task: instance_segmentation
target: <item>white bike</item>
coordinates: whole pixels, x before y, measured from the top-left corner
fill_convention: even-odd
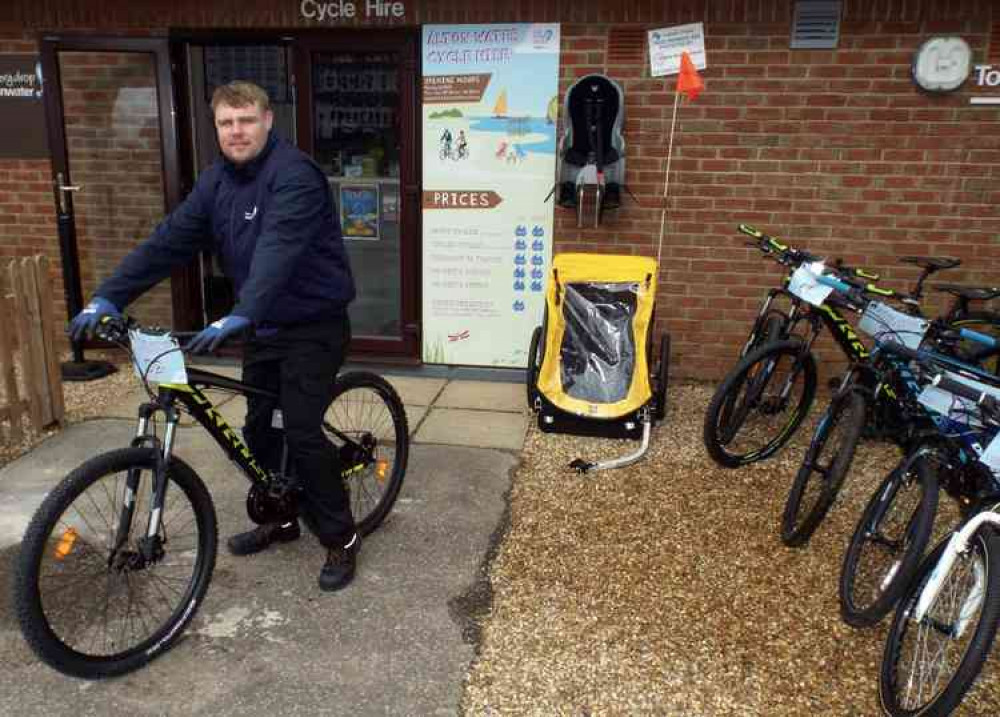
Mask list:
[[[923,562],[899,603],[887,639],[880,671],[879,689],[881,702],[886,713],[895,717],[907,716],[940,717],[951,714],[972,686],[989,654],[1000,622],[1000,492],[983,496],[979,510],[971,512],[963,524],[937,546]],[[980,419],[986,427],[1000,427],[1000,399],[943,375],[935,381],[936,387],[974,404]],[[994,437],[978,458],[989,467],[1000,486],[1000,437]]]

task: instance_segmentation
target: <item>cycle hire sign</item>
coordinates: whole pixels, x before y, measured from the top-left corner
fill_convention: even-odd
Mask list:
[[[422,38],[423,252],[423,360],[428,363],[525,367],[531,331],[542,319],[545,281],[552,255],[553,201],[545,199],[554,186],[560,37],[558,24],[515,23],[488,25],[424,25]]]

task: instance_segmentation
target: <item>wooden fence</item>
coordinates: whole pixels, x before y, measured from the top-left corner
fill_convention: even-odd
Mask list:
[[[7,290],[0,301],[0,420],[8,427],[7,437],[11,443],[20,441],[24,431],[24,417],[28,419],[30,427],[37,431],[53,423],[62,423],[64,419],[64,403],[53,305],[52,284],[49,274],[49,261],[43,256],[11,260],[6,268]]]

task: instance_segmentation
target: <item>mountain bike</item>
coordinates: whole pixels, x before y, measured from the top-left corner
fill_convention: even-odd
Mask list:
[[[817,367],[811,348],[825,326],[852,365],[867,359],[868,350],[844,315],[849,306],[840,295],[835,293],[814,305],[801,301],[794,306],[794,322],[783,324],[768,318],[780,339],[750,345],[757,329],[752,330],[747,346],[749,350],[720,383],[707,409],[703,429],[703,441],[710,456],[720,466],[734,468],[769,458],[779,451],[794,435],[811,408],[817,388]],[[935,272],[957,266],[961,261],[951,258],[908,256],[899,259],[923,269],[911,293],[901,293],[869,283],[849,267],[834,273],[842,283],[872,295],[897,301],[913,313],[919,314],[924,282]],[[969,312],[968,301],[999,297],[1000,290],[949,286],[957,299],[944,318],[955,326],[975,327],[978,332],[1000,336],[1000,315],[989,312]],[[760,243],[774,259],[796,271],[815,260],[815,256],[788,247],[762,234]],[[975,351],[964,349],[975,363],[998,360],[1000,349],[985,348]],[[877,431],[882,427],[876,419],[865,423]],[[792,331],[789,326],[806,326],[806,331]],[[767,316],[766,311],[758,314],[758,320]],[[789,282],[785,290],[794,295]]]
[[[245,507],[254,523],[281,522],[296,518],[299,488],[286,443],[278,472],[265,470],[205,395],[206,390],[277,399],[273,392],[197,368],[186,367],[176,338],[151,332],[132,322],[105,321],[98,335],[127,349],[150,399],[139,406],[137,431],[129,447],[104,453],[88,460],[63,479],[37,509],[27,529],[16,564],[13,586],[17,617],[27,642],[42,661],[66,674],[89,679],[117,675],[137,669],[171,648],[192,620],[209,587],[217,551],[217,520],[210,491],[192,467],[174,454],[180,415],[188,412],[251,483]],[[379,376],[365,372],[346,372],[337,378],[334,398],[322,427],[338,453],[341,474],[329,478],[345,482],[358,531],[364,536],[379,526],[393,507],[404,479],[408,455],[408,429],[403,405],[394,389]],[[272,426],[281,428],[281,411],[275,411]],[[164,422],[162,436],[157,429],[158,417]]]
[[[914,715],[943,716],[953,712],[973,684],[989,654],[1000,619],[1000,492],[982,495],[976,509],[970,511],[960,527],[937,546],[921,564],[899,602],[888,634],[880,666],[879,683],[880,701],[886,713],[895,717]],[[989,426],[995,436],[1000,428],[1000,400],[961,381],[942,376],[936,383],[938,387],[963,399],[977,411],[980,422]],[[993,476],[1000,474],[1000,441],[995,437],[978,456]]]
[[[911,314],[897,310],[881,301],[868,299],[871,291],[847,284],[831,275],[814,278],[838,293],[838,304],[863,314],[856,329],[876,339],[875,348],[864,357],[850,363],[831,400],[816,426],[789,492],[782,515],[781,542],[791,547],[800,547],[808,541],[830,510],[850,469],[857,446],[867,425],[872,427],[868,435],[888,438],[907,453],[915,435],[935,428],[930,416],[916,404],[916,391],[909,368],[883,348],[898,342],[915,347],[923,340],[954,356],[960,343],[971,342],[983,347],[978,356],[1000,351],[1000,345],[992,337],[964,328],[956,328],[945,319],[929,321],[921,317],[918,304],[909,304]]]
[[[912,579],[931,536],[941,487],[956,500],[963,517],[979,507],[983,497],[1000,493],[1000,482],[979,458],[995,432],[974,416],[980,411],[926,380],[928,376],[946,385],[962,381],[972,390],[988,396],[990,391],[1000,397],[1000,381],[991,373],[922,348],[918,351],[887,342],[883,351],[892,356],[893,371],[903,379],[898,396],[909,424],[917,427],[901,462],[886,477],[873,494],[859,520],[844,557],[839,586],[842,619],[855,627],[873,626],[889,612]]]

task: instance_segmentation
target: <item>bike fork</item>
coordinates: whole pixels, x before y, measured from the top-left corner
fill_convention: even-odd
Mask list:
[[[151,510],[145,533],[146,538],[152,538],[159,534],[166,491],[166,469],[170,460],[179,416],[173,408],[160,409],[154,404],[145,404],[140,409],[136,433],[131,445],[138,446],[149,444],[160,451],[155,465],[151,490]],[[122,505],[117,526],[114,550],[120,549],[127,541],[131,532],[142,469],[133,468],[128,471]],[[158,410],[163,410],[166,414],[166,425],[164,439],[160,442],[149,432],[151,416]]]
[[[978,529],[985,524],[990,524],[996,526],[1000,523],[1000,514],[990,511],[979,514],[970,519],[962,528],[954,533],[949,540],[920,595],[912,617],[915,622],[921,622],[934,604],[945,580],[949,575],[959,555],[966,553],[969,549],[969,542]]]
[[[151,539],[159,534],[167,486],[167,467],[171,458],[172,449],[176,433],[176,429],[179,422],[179,417],[175,409],[171,408],[166,411],[166,425],[160,458],[157,462],[153,483],[152,507],[145,537]]]

